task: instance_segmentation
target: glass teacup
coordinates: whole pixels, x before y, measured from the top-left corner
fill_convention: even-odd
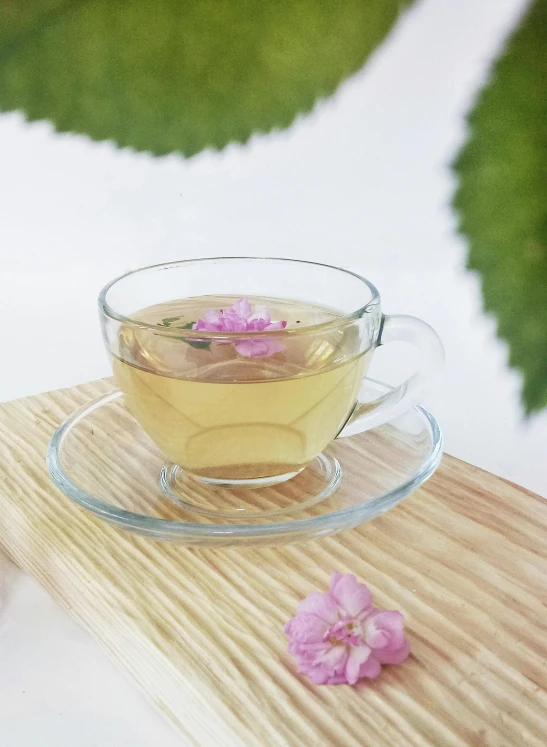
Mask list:
[[[99,303],[104,341],[112,358],[114,374],[130,412],[165,455],[183,470],[203,481],[217,485],[255,487],[279,483],[297,475],[336,438],[380,425],[415,405],[425,383],[443,363],[443,348],[437,335],[426,323],[409,316],[386,316],[381,312],[379,293],[371,283],[352,272],[321,264],[285,259],[221,258],[182,261],[140,269],[113,280],[100,292]],[[357,397],[375,347],[397,339],[414,343],[421,354],[422,368],[411,378],[375,402],[361,403]]]

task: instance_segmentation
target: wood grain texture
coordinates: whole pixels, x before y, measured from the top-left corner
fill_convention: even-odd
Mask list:
[[[110,382],[97,382],[0,405],[0,542],[19,565],[39,580],[94,636],[158,710],[168,718],[190,744],[229,747],[299,746],[396,747],[432,745],[439,747],[544,747],[547,741],[547,502],[527,491],[448,456],[432,479],[400,506],[362,527],[333,537],[280,548],[199,550],[159,543],[122,533],[79,509],[50,483],[44,460],[46,445],[55,426],[79,405],[113,387]],[[295,674],[282,629],[300,599],[313,590],[325,589],[331,570],[354,573],[371,587],[377,606],[403,610],[413,654],[399,667],[386,667],[379,680],[357,686],[316,687]]]

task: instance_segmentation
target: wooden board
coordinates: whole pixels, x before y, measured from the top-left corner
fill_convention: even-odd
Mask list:
[[[347,533],[295,546],[277,548],[198,550],[133,537],[104,524],[76,506],[51,484],[44,462],[45,448],[54,427],[78,406],[113,387],[109,382],[98,382],[0,405],[0,541],[17,564],[34,576],[85,626],[154,705],[192,745],[230,747],[298,746],[397,747],[429,745],[436,747],[545,747],[547,736],[547,500],[449,456],[427,484],[391,512]],[[386,667],[380,679],[357,686],[317,687],[295,674],[293,660],[287,655],[283,625],[309,591],[325,589],[332,569],[354,573],[369,585],[378,606],[403,610],[413,654],[402,666]]]

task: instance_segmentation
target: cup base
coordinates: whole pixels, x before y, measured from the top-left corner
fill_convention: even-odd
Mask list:
[[[220,480],[195,476],[172,463],[165,464],[160,471],[160,486],[164,494],[171,500],[188,511],[217,518],[231,518],[262,519],[269,516],[284,515],[313,505],[331,496],[338,487],[342,478],[342,471],[337,458],[327,454],[320,454],[310,464],[298,471],[272,477],[243,480]],[[261,494],[261,488],[275,488],[275,500],[272,500],[272,490]]]
[[[255,489],[277,485],[293,478],[302,472],[307,467],[302,467],[301,469],[284,474],[260,478],[234,479],[219,479],[206,477],[192,473],[192,477],[205,484],[217,487]],[[184,469],[175,465],[180,470],[188,474]],[[172,467],[174,465],[166,465],[166,468]]]

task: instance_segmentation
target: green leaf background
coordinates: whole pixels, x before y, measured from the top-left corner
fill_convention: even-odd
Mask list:
[[[480,273],[485,308],[496,317],[499,335],[510,345],[510,365],[521,371],[524,379],[521,399],[528,414],[547,406],[547,0],[536,0],[493,69],[491,79],[482,93],[469,117],[470,137],[454,163],[459,184],[454,200],[454,206],[459,216],[459,228],[469,242],[468,267]]]
[[[362,66],[368,56],[387,34],[402,9],[413,0],[177,0],[0,0],[0,111],[22,110],[29,120],[50,119],[58,130],[74,132],[160,155],[178,151],[189,157],[207,147],[222,148],[232,141],[246,142],[251,134],[289,126],[297,114],[309,111],[318,98],[331,95],[340,83]]]

